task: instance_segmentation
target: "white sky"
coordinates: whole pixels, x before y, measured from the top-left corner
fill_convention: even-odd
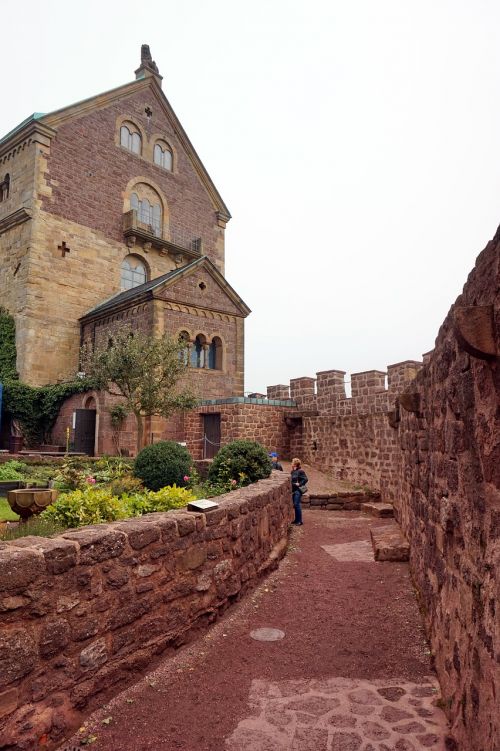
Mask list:
[[[162,75],[165,92],[232,213],[226,236],[226,277],[253,311],[246,324],[246,389],[251,391],[330,368],[356,372],[415,358],[432,348],[439,326],[462,287],[478,253],[495,232],[500,216],[500,4],[494,0],[183,0],[99,0],[25,0],[22,10],[10,0],[0,0],[0,33],[3,67],[0,120],[2,135],[34,111],[47,112],[132,80],[139,63],[141,43],[148,43]]]

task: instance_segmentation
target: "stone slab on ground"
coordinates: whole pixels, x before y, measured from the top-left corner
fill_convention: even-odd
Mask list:
[[[439,687],[435,678],[428,678],[425,683],[412,683],[394,678],[373,681],[336,677],[319,679],[303,679],[274,682],[259,680],[252,681],[249,700],[251,715],[241,721],[226,742],[226,751],[424,751],[445,751],[446,720],[442,711],[436,707],[436,700],[439,695]]]
[[[361,508],[364,512],[368,513],[373,516],[381,518],[390,518],[394,517],[394,510],[393,505],[389,503],[385,503],[369,501],[362,504]]]
[[[368,540],[361,540],[353,542],[347,543],[342,543],[334,545],[322,545],[323,550],[338,562],[352,562],[357,561],[370,562],[374,562],[374,556],[372,546]]]
[[[409,560],[409,544],[403,535],[397,523],[394,521],[391,525],[378,528],[372,528],[370,532],[374,553],[375,561],[398,561],[403,562]]]

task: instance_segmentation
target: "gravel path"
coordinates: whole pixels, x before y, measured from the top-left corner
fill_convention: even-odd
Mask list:
[[[60,748],[68,751],[79,748],[82,740],[98,751],[304,751],[444,751],[445,717],[435,705],[439,693],[406,563],[375,563],[367,553],[370,526],[383,526],[386,522],[356,513],[305,510],[303,527],[292,529],[289,552],[278,569],[200,638],[163,661],[151,672],[91,716],[81,731]],[[273,641],[257,640],[250,635],[259,629],[274,629],[285,635]]]

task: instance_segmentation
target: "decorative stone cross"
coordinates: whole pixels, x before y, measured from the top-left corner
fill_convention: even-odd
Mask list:
[[[63,241],[61,245],[58,246],[58,249],[61,250],[61,254],[63,258],[67,255],[66,254],[70,252],[70,248],[67,246],[65,241]]]

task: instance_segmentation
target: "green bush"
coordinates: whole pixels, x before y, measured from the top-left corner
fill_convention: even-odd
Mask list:
[[[248,440],[236,440],[220,449],[210,467],[208,478],[211,484],[226,486],[230,483],[235,486],[247,485],[256,481],[271,476],[271,463],[266,450],[263,446],[256,442]]]
[[[50,520],[68,527],[76,527],[114,521],[128,516],[124,502],[112,494],[110,489],[90,486],[83,489],[79,489],[66,493],[61,493],[54,503],[41,513],[40,518]]]
[[[138,516],[147,513],[166,511],[184,507],[191,501],[196,499],[195,494],[184,488],[174,485],[165,487],[158,491],[147,491],[141,494],[137,494],[123,498],[130,516]]]
[[[0,481],[18,481],[22,480],[24,476],[23,472],[26,468],[25,464],[19,461],[15,460],[12,460],[0,465]]]
[[[166,486],[184,486],[188,481],[183,477],[189,477],[192,459],[186,448],[172,441],[162,441],[146,447],[139,453],[135,461],[134,474],[143,481],[144,485],[150,490],[157,491]]]

